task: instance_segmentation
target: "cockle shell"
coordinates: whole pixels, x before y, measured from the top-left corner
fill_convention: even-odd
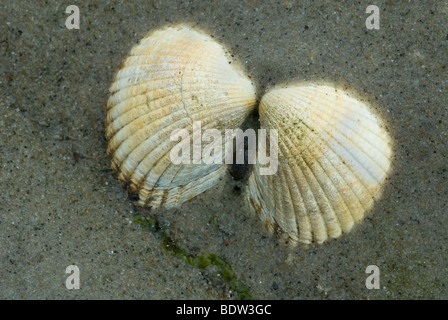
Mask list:
[[[278,172],[272,175],[260,175],[260,163],[254,165],[254,170],[249,179],[246,196],[249,202],[256,210],[269,230],[280,229],[290,244],[317,242],[321,243],[330,238],[336,238],[352,229],[355,224],[362,219],[378,197],[390,167],[391,151],[390,139],[380,119],[372,111],[366,103],[359,101],[342,90],[326,85],[309,84],[275,88],[264,95],[261,101],[259,109],[261,129],[278,129]]]
[[[193,129],[193,122],[201,121],[202,129],[214,128],[219,130],[236,128],[253,109],[256,101],[255,88],[238,64],[223,47],[207,35],[183,25],[158,30],[143,39],[134,47],[118,73],[110,89],[111,94],[107,106],[106,135],[108,142],[108,152],[112,157],[112,167],[119,172],[119,178],[129,183],[130,190],[139,194],[139,205],[145,205],[155,208],[177,206],[210,188],[225,174],[226,169],[224,165],[216,164],[173,164],[170,158],[170,151],[179,141],[170,141],[170,136],[174,130],[186,129],[190,134]],[[199,142],[193,139],[192,144]]]

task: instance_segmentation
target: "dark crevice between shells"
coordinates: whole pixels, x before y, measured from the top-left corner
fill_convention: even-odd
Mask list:
[[[240,181],[245,184],[253,168],[253,165],[248,163],[249,154],[248,153],[248,139],[246,136],[244,139],[244,149],[239,151],[236,147],[236,139],[233,140],[233,162],[228,169],[230,174],[234,180]],[[253,110],[241,125],[240,128],[243,132],[249,129],[255,130],[256,136],[258,140],[258,136],[257,131],[259,127],[258,114],[258,110]],[[237,164],[236,161],[238,152],[244,152],[244,164]],[[258,106],[258,100],[257,103]]]

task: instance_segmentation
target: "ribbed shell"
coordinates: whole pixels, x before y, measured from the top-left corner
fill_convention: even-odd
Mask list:
[[[224,48],[207,35],[181,25],[156,31],[143,39],[132,50],[128,58],[124,62],[111,87],[106,124],[106,136],[108,140],[108,153],[112,155],[112,167],[119,172],[119,178],[129,183],[130,189],[139,194],[139,204],[156,208],[177,206],[210,188],[220,179],[226,170],[224,165],[172,164],[169,151],[179,142],[170,140],[171,133],[177,129],[185,129],[192,133],[194,121],[201,121],[202,130],[213,128],[220,130],[225,129],[232,129],[238,126],[253,108],[255,103],[255,90],[251,82],[238,65],[229,55]]]
[[[256,164],[250,177],[247,192],[247,198],[270,231],[277,227],[286,235],[291,244],[316,242],[321,243],[330,238],[337,238],[343,233],[350,231],[356,222],[360,221],[371,207],[379,194],[390,167],[391,149],[390,139],[380,120],[369,108],[366,104],[357,100],[341,90],[332,87],[313,84],[309,85],[275,88],[263,96],[259,109],[261,129],[278,129],[278,139],[279,161],[277,174],[271,175],[260,175],[260,165]]]

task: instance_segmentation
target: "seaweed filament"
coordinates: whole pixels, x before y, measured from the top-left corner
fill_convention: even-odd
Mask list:
[[[206,253],[198,257],[193,256],[178,248],[174,242],[166,233],[157,219],[144,217],[140,214],[134,214],[134,222],[154,233],[162,237],[162,245],[165,250],[190,265],[197,268],[204,269],[209,266],[212,265],[216,266],[220,272],[222,279],[228,283],[232,290],[236,292],[240,300],[250,300],[253,298],[245,284],[238,280],[230,265],[222,258],[215,254]]]

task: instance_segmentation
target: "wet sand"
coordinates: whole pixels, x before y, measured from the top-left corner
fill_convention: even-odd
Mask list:
[[[144,1],[114,5],[108,1],[50,1],[37,5],[35,1],[0,1],[0,299],[228,299],[238,297],[220,276],[216,266],[199,269],[185,263],[165,250],[159,236],[132,221],[135,213],[145,214],[158,219],[169,236],[183,251],[196,256],[207,253],[217,254],[228,262],[239,280],[249,287],[253,297],[259,299],[447,299],[448,250],[447,215],[448,178],[447,107],[448,1],[376,1],[381,17],[379,30],[367,30],[365,25],[367,1],[254,1]],[[229,174],[213,188],[177,209],[152,212],[137,207],[110,169],[104,134],[105,105],[109,95],[108,90],[121,62],[140,39],[156,28],[179,22],[186,22],[209,32],[215,39],[229,48],[245,67],[256,85],[259,98],[270,87],[289,80],[306,81],[326,81],[354,90],[371,103],[386,124],[394,143],[393,167],[382,196],[363,222],[349,234],[325,244],[290,250],[267,232],[241,196],[246,181],[235,181]],[[70,4],[78,5],[81,15],[80,30],[67,30],[65,8]],[[79,290],[68,290],[65,285],[68,265],[79,266],[81,283]],[[381,273],[379,290],[366,290],[367,265],[377,265]]]

